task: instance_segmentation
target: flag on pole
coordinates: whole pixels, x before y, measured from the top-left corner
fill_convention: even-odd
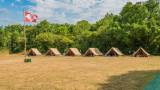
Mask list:
[[[38,15],[34,14],[32,16],[32,22],[36,23],[38,18]]]
[[[24,11],[24,22],[29,22],[27,23],[35,22],[33,23],[37,22],[38,16],[39,15],[33,14],[32,13],[28,11]]]
[[[32,14],[28,11],[24,11],[24,22],[32,22]]]
[[[32,59],[27,59],[27,41],[27,40],[25,27],[25,23],[36,23],[38,18],[39,17],[35,14],[30,13],[32,12],[26,11],[24,9],[23,14],[24,18],[23,16],[24,22],[24,27],[23,25],[24,29],[23,27],[24,33],[24,38],[25,44],[24,48],[25,52],[25,57],[24,61],[26,62],[26,59],[28,63],[28,60],[32,61],[30,60]]]

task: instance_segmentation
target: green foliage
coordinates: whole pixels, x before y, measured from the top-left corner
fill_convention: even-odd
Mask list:
[[[36,46],[37,47],[43,51],[47,50],[50,46],[51,48],[54,42],[54,36],[50,33],[39,33],[41,34],[37,35],[34,41],[34,42]]]
[[[65,23],[66,24],[58,24],[52,23],[52,24],[45,20],[41,22],[34,26],[25,26],[26,31],[27,35],[27,49],[34,48],[32,47],[39,48],[42,52],[46,52],[47,49],[53,47],[57,48],[62,52],[64,52],[67,48],[71,47],[75,47],[79,48],[82,52],[84,52],[90,47],[95,47],[99,48],[102,52],[106,52],[109,48],[113,47],[117,47],[121,49],[124,53],[129,54],[130,54],[136,49],[139,47],[143,47],[148,50],[151,54],[160,54],[160,3],[156,0],[149,0],[145,2],[139,2],[135,4],[128,2],[123,8],[119,15],[117,15],[106,13],[105,17],[93,24],[89,23],[88,21],[84,20],[78,22],[74,25]],[[9,48],[13,53],[20,52],[24,50],[24,46],[23,27],[22,25],[11,25],[4,27],[0,27],[0,48]]]
[[[89,31],[91,27],[91,26],[88,21],[83,20],[78,22],[77,23],[74,27],[73,30],[74,34],[80,34],[85,31]]]
[[[58,48],[62,51],[66,48],[67,48],[72,45],[73,41],[74,40],[69,39],[68,37],[60,35],[56,35],[51,33],[46,32],[48,33],[42,33],[36,36],[35,41],[34,39],[34,43],[35,47],[39,48],[42,52],[46,52],[49,48],[54,47]]]
[[[127,4],[123,9],[121,13],[122,19],[122,23],[142,23],[144,20],[145,22],[145,20],[147,17],[149,13],[148,12],[147,7],[142,4],[144,3],[140,3],[140,2],[135,4],[134,6],[130,1],[128,4],[127,2]]]
[[[13,53],[15,53],[23,51],[24,47],[24,40],[23,36],[19,33],[17,32],[13,32],[11,35],[11,36],[8,43],[10,45],[8,46],[10,51]]]

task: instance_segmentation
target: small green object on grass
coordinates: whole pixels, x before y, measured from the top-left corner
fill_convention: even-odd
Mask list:
[[[30,58],[26,58],[28,59],[24,59],[24,62],[29,63],[27,62],[32,62],[32,59]]]

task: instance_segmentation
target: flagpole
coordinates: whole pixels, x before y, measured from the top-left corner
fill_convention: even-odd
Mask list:
[[[25,61],[27,58],[27,50],[26,52],[27,48],[26,50],[27,46],[26,35],[25,24],[26,24],[24,20],[25,14],[25,8],[23,11],[23,23],[24,21],[23,25],[24,35],[24,42],[25,40],[24,47],[24,55]]]

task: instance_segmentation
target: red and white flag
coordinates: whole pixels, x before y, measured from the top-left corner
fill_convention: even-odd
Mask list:
[[[24,14],[24,22],[32,22],[32,15],[29,11],[25,11]]]
[[[37,22],[38,16],[39,15],[34,14],[30,13],[32,12],[26,11],[24,13],[24,22],[29,22],[27,23],[31,22],[29,23],[33,22]]]
[[[33,23],[37,22],[38,16],[39,15],[33,14],[32,17],[32,22],[35,22]]]

